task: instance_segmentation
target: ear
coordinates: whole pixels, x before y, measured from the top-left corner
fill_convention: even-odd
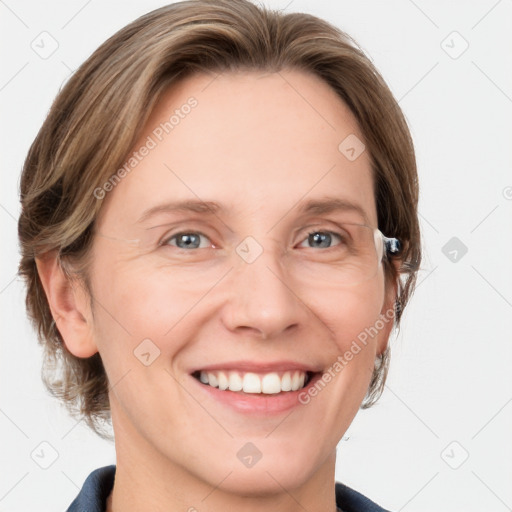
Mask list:
[[[394,325],[395,319],[395,304],[398,292],[398,281],[387,280],[386,285],[384,301],[381,311],[381,319],[384,325],[382,329],[380,330],[377,345],[377,354],[380,355],[385,351],[388,345],[390,335]],[[397,260],[392,260],[392,264],[395,266],[398,276],[398,271],[401,262]]]
[[[91,356],[98,352],[93,335],[92,314],[89,301],[89,297],[84,288],[76,281],[71,280],[63,269],[55,251],[52,251],[36,259],[37,270],[45,292],[53,318],[68,350],[77,357],[86,358]]]

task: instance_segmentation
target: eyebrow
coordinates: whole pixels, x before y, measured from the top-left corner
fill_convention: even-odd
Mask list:
[[[225,209],[218,203],[213,201],[204,201],[191,199],[181,201],[169,202],[153,207],[145,211],[137,221],[137,223],[141,223],[159,213],[170,213],[191,212],[214,215],[218,212]]]
[[[193,199],[188,200],[169,202],[152,207],[142,213],[136,223],[142,223],[159,213],[185,213],[190,212],[203,214],[210,216],[230,210],[219,203],[214,201],[205,201]],[[319,215],[329,213],[336,211],[353,211],[359,214],[363,218],[365,223],[370,222],[364,209],[360,205],[344,199],[335,197],[326,197],[321,199],[313,199],[305,201],[299,203],[297,207],[299,214],[308,214]]]

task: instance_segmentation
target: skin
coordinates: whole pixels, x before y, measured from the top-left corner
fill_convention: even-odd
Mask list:
[[[36,262],[56,322],[70,352],[81,358],[100,352],[111,385],[110,398],[117,459],[116,479],[107,509],[128,512],[137,510],[260,511],[297,511],[297,502],[308,511],[335,511],[334,486],[336,447],[357,412],[368,387],[376,355],[385,349],[393,322],[389,322],[309,404],[293,408],[293,412],[254,418],[234,411],[198,391],[197,384],[189,374],[192,368],[233,360],[268,361],[287,360],[329,368],[359,334],[393,306],[397,287],[386,286],[381,266],[373,277],[351,288],[336,279],[335,263],[318,259],[319,248],[298,248],[313,221],[334,230],[338,221],[364,222],[356,212],[341,212],[303,218],[294,209],[300,200],[339,196],[362,206],[372,227],[378,227],[369,153],[365,152],[352,163],[337,149],[341,141],[351,133],[364,140],[352,113],[329,86],[315,76],[296,70],[284,70],[279,73],[243,72],[214,75],[196,74],[173,86],[159,102],[134,149],[139,148],[156,127],[194,95],[199,104],[105,197],[98,223],[91,268],[92,311],[87,293],[77,283],[68,281],[52,256]],[[197,213],[161,213],[139,226],[136,221],[146,209],[166,201],[186,198],[218,201],[229,209],[209,218]],[[180,230],[204,234],[204,248],[178,252],[177,246],[158,247],[158,242]],[[132,352],[147,337],[160,349],[160,356],[147,368]],[[234,250],[250,234],[264,251],[249,265]],[[249,441],[262,453],[261,461],[247,469],[235,455]]]

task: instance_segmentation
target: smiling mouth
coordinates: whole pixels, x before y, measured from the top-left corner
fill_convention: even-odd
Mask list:
[[[251,394],[276,394],[284,392],[298,391],[306,386],[317,372],[308,372],[300,370],[294,370],[279,372],[272,372],[262,373],[235,371],[215,371],[196,371],[191,375],[204,385],[216,388],[223,391],[241,392]]]

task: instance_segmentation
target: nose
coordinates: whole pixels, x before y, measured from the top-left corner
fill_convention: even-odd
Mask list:
[[[223,324],[233,332],[238,331],[264,339],[268,339],[282,335],[286,331],[287,335],[300,326],[300,319],[305,317],[305,311],[306,307],[296,292],[283,264],[283,258],[279,256],[279,251],[265,250],[251,263],[236,255],[234,259],[235,265],[231,272],[229,281],[226,285],[230,291],[223,312]]]

